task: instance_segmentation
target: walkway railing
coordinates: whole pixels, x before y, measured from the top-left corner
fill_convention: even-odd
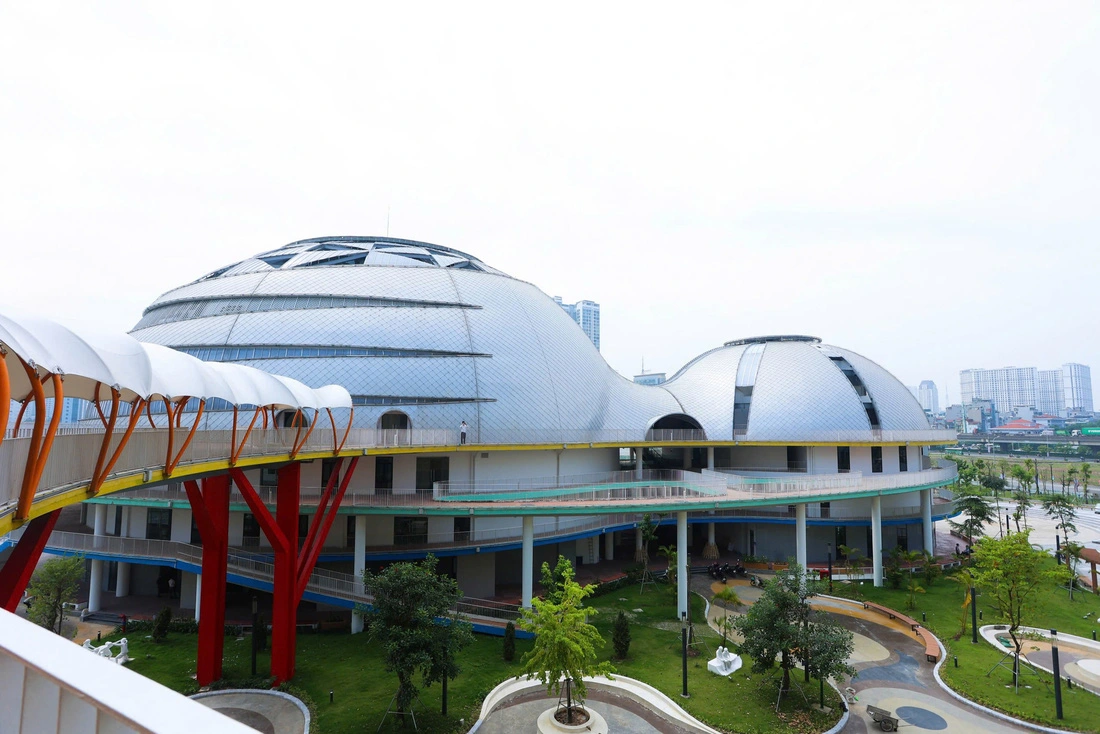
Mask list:
[[[634,471],[619,471],[550,477],[486,480],[472,482],[450,481],[436,483],[433,489],[433,499],[444,502],[535,501],[558,499],[574,501],[613,500],[637,500],[723,496],[726,492],[726,481],[687,470],[644,470],[640,476]]]
[[[178,561],[202,567],[202,547],[178,542],[107,536],[98,536],[67,532],[54,532],[47,543],[47,549],[86,554],[97,553],[138,558]],[[358,603],[370,603],[372,599],[364,590],[361,579],[354,575],[323,569],[314,569],[307,584],[306,590],[322,596]],[[265,584],[273,584],[274,564],[253,554],[229,552],[227,565],[229,573]],[[456,609],[467,615],[487,617],[493,619],[514,619],[518,617],[518,606],[484,599],[463,598]]]

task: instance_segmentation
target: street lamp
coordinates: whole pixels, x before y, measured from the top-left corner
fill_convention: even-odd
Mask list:
[[[682,697],[689,698],[687,681],[688,669],[688,633],[687,612],[681,612],[682,632]]]
[[[1056,711],[1056,716],[1059,720],[1063,719],[1063,714],[1061,688],[1061,678],[1059,660],[1059,653],[1057,643],[1057,630],[1051,628],[1052,656],[1052,662],[1054,674],[1054,687]]]
[[[828,587],[830,595],[833,591],[832,569],[832,542],[827,542],[827,559],[828,567],[827,571],[828,575]]]

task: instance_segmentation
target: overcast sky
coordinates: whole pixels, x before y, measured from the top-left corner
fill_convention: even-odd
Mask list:
[[[603,355],[621,373],[676,369],[696,354],[730,339],[768,333],[807,333],[864,353],[912,385],[930,377],[957,402],[960,368],[1011,365],[1049,367],[1076,360],[1100,368],[1097,230],[1100,223],[1100,7],[1092,3],[1008,3],[993,3],[623,4],[517,4],[309,3],[281,13],[271,3],[6,3],[0,10],[0,246],[4,256],[0,308],[21,305],[62,321],[126,332],[158,294],[249,255],[314,235],[385,234],[388,212],[391,235],[452,246],[564,299],[601,302]]]

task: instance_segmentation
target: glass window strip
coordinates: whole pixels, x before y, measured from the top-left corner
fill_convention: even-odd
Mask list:
[[[178,351],[189,354],[205,361],[218,362],[231,362],[235,361],[292,358],[367,357],[431,358],[476,357],[491,357],[491,354],[379,347],[323,346],[305,345],[284,345],[224,347],[199,345],[173,347]]]

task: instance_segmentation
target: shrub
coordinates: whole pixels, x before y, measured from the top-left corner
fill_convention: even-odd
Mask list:
[[[612,638],[616,658],[621,660],[626,658],[628,653],[631,640],[629,625],[627,618],[623,610],[619,610],[613,625]]]
[[[153,642],[163,642],[167,637],[172,619],[172,612],[169,607],[165,607],[157,615],[154,621],[152,631]]]
[[[511,620],[506,624],[504,635],[502,656],[505,661],[510,662],[514,659],[515,653],[515,625]]]

